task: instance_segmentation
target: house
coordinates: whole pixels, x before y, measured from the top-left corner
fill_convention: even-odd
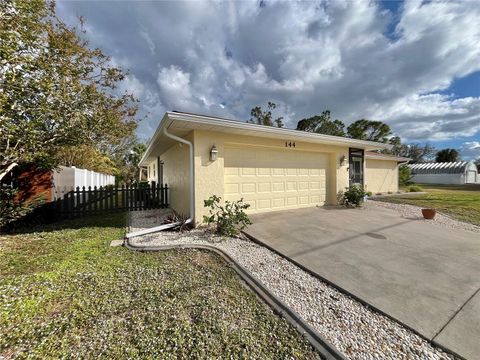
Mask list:
[[[225,200],[238,200],[242,198],[251,205],[248,212],[253,213],[336,204],[338,192],[353,184],[359,184],[372,193],[398,191],[398,166],[409,159],[378,154],[373,151],[392,148],[387,144],[280,128],[264,126],[210,116],[179,112],[166,112],[148,145],[139,165],[148,169],[148,180],[168,184],[170,191],[170,204],[173,209],[185,215],[192,214],[198,224],[207,212],[203,202],[214,194]]]
[[[413,181],[419,183],[444,184],[456,184],[479,183],[480,179],[477,167],[473,161],[460,161],[458,162],[447,162],[441,163],[429,162],[412,164],[408,165],[411,170]]]

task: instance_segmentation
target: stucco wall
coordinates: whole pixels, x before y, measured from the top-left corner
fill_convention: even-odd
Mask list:
[[[398,175],[397,162],[395,161],[382,160],[366,159],[365,163],[366,163],[365,185],[366,191],[370,191],[374,194],[380,192],[394,192],[398,191]]]
[[[223,197],[224,189],[224,156],[225,144],[233,145],[254,146],[263,146],[269,148],[277,148],[285,149],[285,142],[290,140],[287,138],[282,140],[213,132],[198,131],[194,131],[195,167],[195,220],[197,224],[202,222],[203,217],[207,212],[203,205],[203,201],[214,194]],[[327,177],[327,203],[332,204],[336,203],[336,193],[348,186],[348,160],[346,161],[344,165],[340,166],[340,160],[343,155],[348,159],[348,147],[322,145],[299,142],[297,140],[295,148],[286,148],[290,151],[298,152],[299,156],[305,151],[328,153],[329,159],[329,163]],[[218,157],[216,161],[210,162],[210,150],[214,144],[218,150]]]
[[[169,189],[169,199],[170,207],[179,213],[189,217],[189,149],[188,145],[177,143],[160,156],[160,158],[163,162],[163,175],[164,183],[168,185]],[[156,180],[156,178],[151,180]]]

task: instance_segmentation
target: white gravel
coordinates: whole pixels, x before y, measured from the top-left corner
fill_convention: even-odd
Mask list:
[[[367,202],[367,206],[373,206],[382,207],[394,210],[398,212],[401,216],[405,218],[426,221],[434,225],[442,226],[450,228],[457,229],[465,230],[475,232],[480,232],[480,227],[472,224],[455,220],[441,213],[437,212],[434,220],[425,220],[422,215],[421,211],[421,207],[405,204],[398,204],[386,202],[379,200],[371,200]]]
[[[131,239],[131,243],[144,246],[183,244],[206,244],[215,246],[225,252],[257,278],[278,297],[296,312],[341,352],[351,359],[456,359],[437,348],[433,347],[430,343],[394,321],[378,313],[304,271],[268,249],[246,239],[217,237],[200,230],[194,230],[186,233],[164,232]],[[131,226],[136,229],[156,225],[152,213],[138,211],[131,213]]]

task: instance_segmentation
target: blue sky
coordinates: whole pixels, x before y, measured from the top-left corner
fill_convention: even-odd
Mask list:
[[[247,120],[252,107],[273,101],[278,105],[277,114],[285,117],[287,127],[294,127],[299,119],[321,113],[325,109],[331,110],[333,116],[348,124],[360,118],[366,118],[384,121],[407,142],[428,142],[439,148],[450,147],[461,149],[464,158],[480,158],[480,1],[443,2],[431,1],[329,1],[287,2],[266,0],[261,1],[217,2],[187,1],[118,2],[58,1],[57,6],[60,17],[70,24],[78,24],[77,16],[82,15],[86,18],[86,36],[93,46],[99,46],[117,65],[130,69],[130,74],[119,91],[132,91],[141,101],[141,114],[148,117],[139,124],[138,133],[142,139],[151,136],[163,113],[173,109]]]

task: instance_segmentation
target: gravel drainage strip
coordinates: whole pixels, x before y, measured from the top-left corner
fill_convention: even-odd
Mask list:
[[[347,359],[413,359],[417,360],[432,359],[457,359],[405,327],[372,309],[308,273],[270,250],[247,239],[218,237],[198,230],[183,233],[171,232],[163,232],[130,239],[130,245],[143,250],[175,246],[206,246],[212,249],[218,249],[252,277],[262,288],[266,288],[268,292],[303,322],[310,327],[320,340],[320,344],[328,351],[334,351],[330,356],[335,356],[336,347]],[[145,212],[130,212],[129,221],[131,228],[149,227]]]

